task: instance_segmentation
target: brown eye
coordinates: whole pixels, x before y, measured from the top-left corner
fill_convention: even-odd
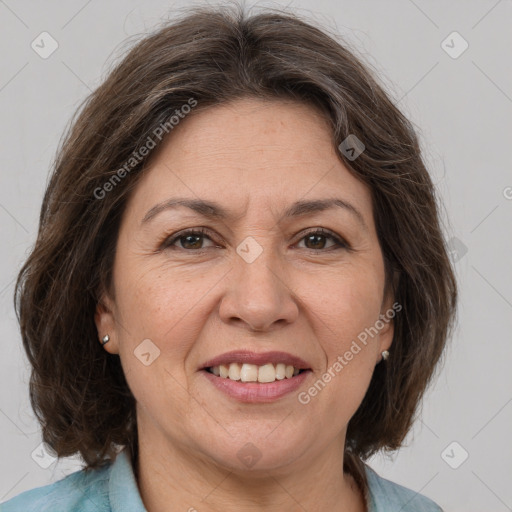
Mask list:
[[[206,230],[200,229],[198,230],[190,230],[181,232],[166,239],[161,245],[161,249],[172,248],[193,251],[199,251],[205,249],[202,245],[204,239],[212,240],[207,234]],[[180,243],[181,247],[174,245],[178,242]]]
[[[178,240],[182,242],[181,243],[182,247],[186,249],[201,249],[203,235],[199,234],[192,234],[188,235],[179,236]]]
[[[161,245],[161,249],[177,249],[192,252],[196,251],[198,252],[206,249],[209,247],[202,247],[205,239],[213,242],[206,229],[200,228],[201,229],[189,230],[180,232],[165,239]],[[317,229],[306,234],[299,242],[305,241],[306,249],[313,251],[333,250],[339,248],[349,249],[348,244],[332,233],[323,229]],[[332,240],[332,245],[326,247],[326,239]]]
[[[301,240],[305,240],[306,248],[314,251],[326,249],[325,239],[330,239],[335,243],[327,249],[331,249],[334,247],[348,248],[347,244],[339,239],[339,238],[330,232],[322,229],[307,233]]]

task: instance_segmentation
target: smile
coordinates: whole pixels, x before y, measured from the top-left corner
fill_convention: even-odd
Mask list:
[[[280,380],[289,379],[304,371],[284,363],[279,363],[275,364],[269,363],[260,366],[253,364],[233,362],[229,364],[224,364],[207,368],[207,370],[215,376],[236,381],[247,382],[270,383]]]

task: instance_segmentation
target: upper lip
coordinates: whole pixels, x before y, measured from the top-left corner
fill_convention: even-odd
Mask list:
[[[287,365],[291,365],[298,369],[310,369],[310,365],[299,357],[282,351],[274,351],[259,353],[247,350],[237,350],[222,354],[211,359],[202,364],[201,369],[222,365],[226,365],[235,362],[242,364],[244,363],[253,364],[259,366],[269,363],[275,364],[282,363]]]

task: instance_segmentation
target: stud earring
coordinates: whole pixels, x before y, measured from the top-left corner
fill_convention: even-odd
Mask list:
[[[101,341],[102,346],[109,342],[110,341],[110,337],[108,334],[104,336]]]
[[[389,352],[386,350],[384,350],[381,354],[383,360],[387,360],[389,356]]]

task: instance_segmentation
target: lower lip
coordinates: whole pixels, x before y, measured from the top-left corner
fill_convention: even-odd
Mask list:
[[[214,386],[225,394],[242,402],[248,402],[252,403],[257,402],[263,403],[273,401],[282,397],[298,389],[312,371],[306,370],[291,378],[287,378],[269,383],[264,383],[250,382],[246,383],[216,376],[206,370],[201,371]]]

